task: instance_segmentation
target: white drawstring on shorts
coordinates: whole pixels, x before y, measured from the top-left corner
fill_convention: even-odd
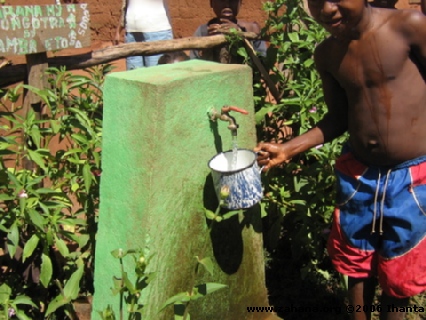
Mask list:
[[[381,236],[383,233],[383,227],[384,207],[384,203],[386,195],[387,187],[391,170],[390,168],[387,172],[386,177],[383,193],[380,203],[380,213],[379,232]],[[377,203],[380,184],[381,174],[380,170],[379,172],[376,189],[374,200],[374,206],[373,215],[372,228],[371,233],[375,232],[376,219],[377,215]]]

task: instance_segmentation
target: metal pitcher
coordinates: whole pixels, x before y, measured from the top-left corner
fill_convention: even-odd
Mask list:
[[[251,207],[260,201],[263,197],[263,193],[261,183],[261,169],[256,162],[257,154],[251,150],[245,149],[238,149],[236,152],[236,160],[235,164],[235,155],[233,150],[220,153],[214,156],[207,164],[212,171],[212,176],[216,194],[220,200],[221,189],[224,187],[229,187],[229,195],[224,201],[223,206],[229,209],[245,209]]]

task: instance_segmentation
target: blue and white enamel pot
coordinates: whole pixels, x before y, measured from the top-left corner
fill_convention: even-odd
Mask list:
[[[245,209],[251,207],[257,203],[262,199],[263,195],[261,183],[261,169],[256,162],[257,154],[251,150],[245,149],[237,149],[236,155],[232,150],[220,153],[213,157],[207,164],[212,171],[212,176],[216,194],[220,201],[222,188],[229,188],[229,195],[224,201],[223,206],[229,209]]]

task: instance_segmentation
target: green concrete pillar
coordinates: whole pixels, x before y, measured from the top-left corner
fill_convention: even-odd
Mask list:
[[[210,234],[203,207],[214,210],[217,203],[207,162],[218,152],[231,149],[231,135],[226,122],[210,123],[206,112],[213,107],[219,110],[224,105],[233,105],[249,110],[249,115],[233,114],[240,126],[238,133],[238,145],[242,148],[252,148],[256,145],[251,68],[241,65],[226,65],[203,61],[189,61],[180,63],[108,74],[104,88],[104,118],[100,212],[96,248],[95,273],[95,290],[92,319],[100,319],[98,312],[111,305],[118,316],[119,298],[111,294],[112,276],[120,276],[120,263],[109,253],[116,249],[135,249],[147,247],[153,257],[146,270],[156,273],[156,277],[143,292],[144,320],[173,319],[173,306],[159,312],[161,305],[169,298],[180,292],[189,291],[193,285],[211,282],[226,284],[227,288],[215,292],[191,303],[189,309],[191,319],[216,320],[267,319],[268,313],[249,313],[246,308],[253,306],[269,306],[265,287],[263,251],[260,224],[260,211],[258,207],[214,225]],[[203,269],[194,278],[195,256],[212,258],[213,264],[213,276]],[[131,258],[124,261],[130,278],[134,279]]]

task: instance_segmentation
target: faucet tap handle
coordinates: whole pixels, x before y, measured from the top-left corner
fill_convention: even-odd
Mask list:
[[[240,113],[246,115],[250,113],[244,109],[234,106],[230,106],[226,105],[221,108],[221,113],[227,113],[231,111],[239,112]]]

